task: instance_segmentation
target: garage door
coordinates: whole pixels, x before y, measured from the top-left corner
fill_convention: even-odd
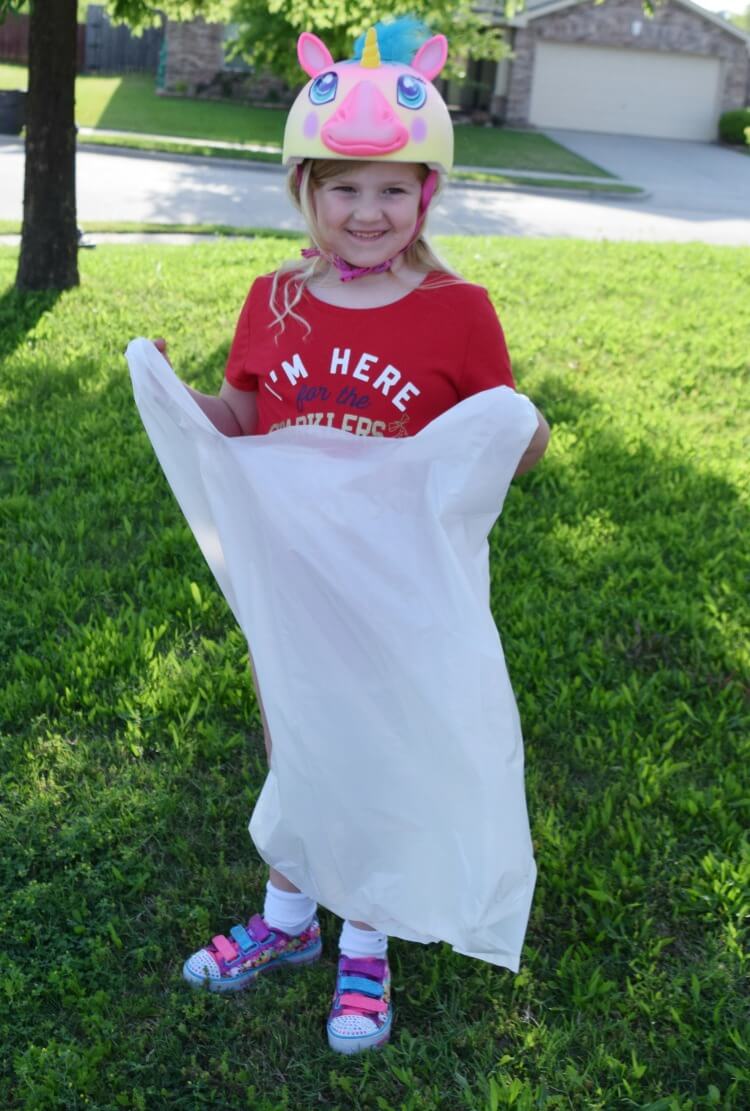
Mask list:
[[[555,127],[680,139],[714,140],[717,132],[721,64],[718,59],[671,53],[539,42],[536,47],[529,123],[542,127]]]

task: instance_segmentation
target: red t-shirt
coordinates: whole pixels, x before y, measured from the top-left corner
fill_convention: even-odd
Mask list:
[[[437,272],[427,276],[422,285],[394,303],[377,308],[355,309],[325,304],[306,289],[295,310],[310,327],[287,315],[281,333],[269,308],[272,274],[255,279],[241,312],[226,367],[226,380],[239,390],[258,391],[258,434],[295,424],[318,424],[340,428],[359,435],[402,436],[414,434],[443,412],[470,395],[500,385],[514,386],[504,334],[486,289],[464,282],[445,284],[445,277]]]

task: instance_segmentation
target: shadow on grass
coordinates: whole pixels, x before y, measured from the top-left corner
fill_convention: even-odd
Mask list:
[[[50,290],[34,292],[22,292],[11,286],[0,295],[0,360],[9,357],[23,342],[25,338],[35,327],[43,315],[52,309],[61,295],[60,291]]]
[[[82,1021],[112,1025],[107,1073],[92,1067],[77,1082],[94,1103],[129,1091],[134,1079],[169,1102],[195,1077],[219,1090],[227,1107],[246,1106],[249,1082],[257,1107],[274,1108],[279,1075],[266,1061],[310,1060],[309,1071],[289,1070],[290,1106],[305,1107],[312,1089],[331,1106],[339,1099],[308,1014],[324,1011],[331,969],[314,971],[283,998],[297,1042],[267,1050],[280,996],[261,987],[251,1003],[213,1008],[214,1001],[182,991],[179,963],[212,929],[223,928],[261,898],[264,875],[243,831],[263,773],[259,739],[240,736],[237,685],[250,682],[220,645],[233,634],[223,611],[189,603],[191,578],[204,588],[194,541],[175,522],[179,515],[138,422],[124,375],[105,392],[53,397],[60,421],[80,453],[74,463],[60,452],[55,480],[87,495],[84,549],[71,542],[72,519],[58,514],[49,543],[70,581],[92,557],[117,561],[118,574],[91,591],[91,614],[64,626],[43,657],[49,684],[32,696],[17,727],[28,749],[18,748],[19,797],[12,815],[16,870],[7,872],[6,912],[37,927],[7,947],[14,971],[19,1022],[35,1036],[18,1066],[26,1095],[43,1082],[56,1085],[61,1060],[86,1060]],[[587,703],[587,684],[614,690],[633,672],[664,675],[666,683],[653,693],[642,682],[632,716],[634,731],[670,734],[677,698],[704,709],[731,670],[735,639],[701,600],[732,587],[739,606],[739,539],[750,522],[733,484],[690,460],[686,452],[609,428],[587,436],[587,410],[596,411],[600,397],[551,376],[534,391],[554,430],[573,429],[580,439],[572,463],[551,459],[513,488],[493,545],[493,599],[518,694],[531,690],[537,700],[522,712],[529,737],[531,811],[539,813],[554,800],[567,830],[567,845],[542,840],[537,918],[530,931],[529,967],[556,1037],[571,1037],[565,1021],[596,1014],[591,1004],[565,1003],[551,959],[566,951],[578,929],[595,962],[612,962],[613,941],[581,915],[592,902],[579,875],[559,889],[555,879],[575,856],[606,873],[614,855],[605,814],[587,838],[571,840],[606,784],[616,783],[621,803],[635,775],[609,734],[614,712]],[[421,1028],[431,1059],[418,1062],[415,1083],[429,1084],[447,1034],[421,984],[434,982],[438,959],[445,971],[440,999],[448,998],[451,975],[465,1071],[473,1084],[497,1064],[497,1030],[485,1017],[498,999],[512,1012],[511,980],[486,977],[483,966],[439,950],[410,946],[399,1020],[404,1030]],[[667,793],[642,804],[650,840],[629,856],[630,868],[651,869],[658,880],[687,866],[714,840],[713,815],[681,818]],[[636,960],[654,898],[613,891],[611,904],[624,922],[616,958],[623,968]],[[675,748],[691,781],[710,775],[704,751],[741,774],[741,758],[728,739],[707,742],[696,727]],[[247,1078],[231,1079],[221,1072],[223,1047],[248,1033]],[[191,380],[215,389],[227,349],[222,344],[191,369]],[[101,678],[95,726],[86,719],[93,707],[76,704],[76,688],[95,666]],[[650,1068],[652,1092],[671,1083],[669,1046],[658,1042]],[[36,789],[29,752],[55,770],[55,792]],[[55,929],[54,962],[30,964],[35,939]],[[704,1045],[698,1039],[680,1049],[683,1073],[703,1068]],[[109,983],[117,1008],[97,988],[114,943],[133,961],[113,961]],[[577,755],[573,734],[597,728],[603,748]],[[440,1074],[447,1106],[462,1105],[450,1064]],[[728,1006],[719,980],[703,988],[702,1007]],[[576,690],[575,720],[558,698],[588,669],[592,674]],[[16,403],[32,416],[36,382],[19,383]],[[27,579],[10,587],[45,597],[46,579]],[[104,472],[95,446],[106,434],[113,472]],[[41,498],[32,505],[38,531],[52,530]],[[145,633],[162,621],[157,651],[143,652]],[[61,1013],[58,998],[71,982],[75,1004]],[[693,971],[687,958],[674,956],[677,979]],[[668,999],[653,1025],[669,1032]],[[128,748],[127,724],[140,730],[138,750]],[[113,633],[85,651],[106,621]],[[584,1058],[592,1048],[582,1035],[572,1049]],[[65,710],[57,702],[66,684],[74,694]],[[172,1062],[185,1058],[193,1071],[177,1072]],[[458,990],[458,973],[477,993]],[[109,529],[110,551],[95,537]],[[367,1082],[379,1094],[388,1078]],[[409,1054],[405,1037],[393,1052]],[[396,961],[407,947],[394,943]],[[51,594],[43,607],[60,607]],[[695,951],[707,951],[699,933]]]
[[[597,397],[552,376],[537,385],[536,399],[554,427],[580,428],[581,438],[574,464],[548,460],[512,488],[505,513],[492,538],[493,608],[500,627],[515,685],[538,695],[539,706],[555,720],[555,683],[568,684],[588,668],[597,683],[615,686],[633,673],[673,672],[675,696],[692,703],[738,682],[734,625],[721,622],[710,602],[723,611],[727,589],[735,595],[737,613],[743,593],[739,540],[750,531],[750,516],[731,482],[696,465],[686,456],[644,441],[626,442],[616,428],[585,438],[586,409],[596,409]],[[88,562],[109,561],[113,544],[137,571],[120,566],[117,585],[130,598],[142,594],[138,578],[147,572],[158,597],[157,580],[163,575],[165,599],[172,573],[193,575],[219,593],[182,521],[138,419],[126,372],[109,378],[106,389],[81,397],[78,385],[86,367],[78,363],[64,376],[57,371],[17,386],[14,406],[30,415],[40,385],[56,408],[57,428],[64,427],[76,449],[75,467],[62,449],[41,473],[33,492],[76,489],[92,527],[86,531],[82,549]],[[190,366],[189,381],[206,392],[217,392],[229,344],[222,343]],[[191,636],[222,637],[221,618],[190,620]],[[51,542],[62,544],[73,525],[62,516],[47,525]],[[550,750],[567,751],[565,729],[557,732],[539,723]],[[59,564],[69,563],[70,579],[77,574],[82,548],[71,545]],[[159,641],[163,650],[186,632],[179,617]],[[177,528],[167,548],[157,542],[152,526],[160,521],[168,531]],[[86,630],[76,626],[65,631],[61,641],[81,642]],[[148,681],[147,668],[138,680],[125,669],[121,682],[134,687]],[[102,471],[101,438],[105,438],[113,471]],[[534,662],[535,641],[543,645],[544,663]],[[694,689],[685,693],[679,675],[692,677]],[[29,716],[50,709],[42,703],[28,708]],[[594,644],[605,652],[606,662],[598,664]],[[116,734],[120,725],[115,715],[109,724]],[[121,524],[127,506],[128,532]],[[84,611],[94,618],[95,604]],[[112,668],[120,667],[113,652]]]
[[[552,600],[557,589],[565,596],[566,621],[580,629],[605,630],[607,645],[620,645],[625,666],[649,671],[684,666],[696,681],[695,698],[740,677],[727,662],[725,671],[707,670],[740,655],[731,625],[724,625],[709,601],[739,618],[745,593],[741,540],[750,527],[750,515],[738,489],[729,480],[694,461],[688,452],[637,433],[626,438],[614,424],[602,428],[599,415],[595,434],[587,434],[586,411],[596,413],[601,397],[559,377],[547,376],[535,385],[535,399],[551,423],[553,443],[556,429],[575,435],[575,464],[556,462],[553,456],[521,482],[519,489],[528,495],[520,508],[540,547],[530,571]],[[512,544],[516,509],[509,507],[508,538]]]
[[[686,446],[602,423],[599,396],[560,377],[548,376],[535,384],[535,398],[555,433],[574,442],[563,463],[553,455],[511,489],[506,514],[492,535],[493,609],[500,628],[527,735],[530,766],[538,768],[540,797],[565,781],[578,787],[588,782],[594,794],[623,777],[622,723],[627,721],[634,737],[661,738],[655,745],[686,761],[685,782],[709,786],[717,774],[710,761],[720,753],[728,768],[736,758],[740,720],[748,721],[750,688],[744,673],[741,630],[748,621],[742,536],[749,534],[750,514],[739,489],[729,479],[695,458]],[[726,712],[729,723],[715,735],[711,723]],[[566,809],[587,811],[584,796],[574,806],[570,797]],[[592,412],[592,431],[587,430],[587,411]],[[665,429],[676,417],[665,414]]]

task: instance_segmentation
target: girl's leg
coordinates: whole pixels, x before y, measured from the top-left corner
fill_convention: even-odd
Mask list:
[[[183,966],[183,976],[191,985],[219,992],[238,991],[253,983],[257,976],[282,964],[304,965],[318,959],[322,949],[315,902],[304,894],[275,869],[271,869],[262,914],[253,914],[247,922],[233,928],[228,936],[216,935],[207,946],[191,955]],[[271,737],[256,681],[267,756],[270,765]],[[255,674],[251,658],[250,667],[255,682]]]
[[[272,742],[255,669],[252,657],[249,653],[249,664],[260,712],[267,760],[269,768],[271,763]],[[281,891],[289,893],[296,893],[300,890],[273,867],[269,869],[269,880],[273,887]]]
[[[353,958],[383,958],[387,955],[388,936],[367,924],[346,919],[342,926],[339,942],[339,949],[343,955]]]
[[[333,1000],[327,1023],[327,1035],[331,1049],[348,1054],[381,1045],[389,1039],[392,1019],[390,1004],[390,973],[387,960],[387,936],[365,922],[345,920],[342,927],[339,944],[341,956]],[[286,923],[297,913],[304,917],[311,907],[314,916],[316,906],[276,869],[270,868],[263,918],[267,925],[293,932]],[[260,710],[267,758],[270,768],[272,742],[253,662],[250,655],[250,667]],[[353,972],[361,974],[359,988],[366,984],[365,1011],[360,1010],[362,998],[349,990]],[[373,1013],[373,1005],[379,1009]]]
[[[269,868],[269,881],[273,887],[283,892],[290,893],[301,893],[299,889],[282,875],[279,871],[273,868]]]
[[[388,945],[388,939],[384,933],[380,933],[367,922],[356,922],[347,920],[342,926],[340,947],[341,951],[347,953],[347,957],[385,957]],[[250,669],[258,703],[263,731],[263,740],[266,745],[266,757],[270,769],[271,761],[271,733],[261,697],[256,666],[252,661],[252,655],[249,655]],[[286,893],[301,893],[298,888],[275,868],[270,868],[268,878],[271,887],[270,898],[272,899],[274,890]],[[358,930],[367,931],[377,936],[370,938],[358,938]],[[283,929],[281,922],[271,923]],[[347,948],[344,948],[344,934],[346,934]],[[268,922],[268,914],[263,914],[264,919]],[[270,896],[267,895],[267,910]]]
[[[356,1053],[382,1045],[389,1039],[392,1025],[391,987],[387,951],[387,936],[364,923],[356,923],[346,920],[343,924],[339,943],[340,953],[333,999],[327,1022],[327,1034],[329,1045],[334,1051],[346,1054]]]
[[[316,908],[315,902],[306,896],[292,883],[275,868],[270,868],[263,916],[268,925],[292,934],[299,934],[307,927],[315,914]],[[252,656],[249,654],[249,663],[260,711],[267,761],[270,768],[271,762],[272,742]]]

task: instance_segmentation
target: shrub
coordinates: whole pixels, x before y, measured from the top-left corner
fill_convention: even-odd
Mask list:
[[[750,107],[728,111],[722,114],[719,121],[719,136],[725,142],[742,145],[747,141],[746,134],[746,129],[750,128]]]

